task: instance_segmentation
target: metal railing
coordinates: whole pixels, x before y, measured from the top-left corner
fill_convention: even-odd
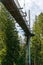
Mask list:
[[[27,20],[26,19],[27,13],[25,11],[24,13],[22,9],[24,8],[21,8],[20,4],[19,4],[18,0],[14,0],[15,3],[20,12],[21,16],[22,16],[24,21],[25,21],[26,25],[27,25]],[[27,26],[27,27],[28,27],[29,26]]]

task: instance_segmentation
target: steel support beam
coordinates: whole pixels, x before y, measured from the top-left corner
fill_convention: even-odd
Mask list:
[[[28,35],[32,35],[29,30],[25,22],[25,21],[20,13],[20,12],[15,2],[13,1],[15,0],[1,0],[1,1],[5,6],[11,14],[15,19],[17,22],[22,28],[26,34],[28,37]]]

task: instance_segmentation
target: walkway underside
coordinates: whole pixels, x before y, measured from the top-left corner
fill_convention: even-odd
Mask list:
[[[15,19],[17,22],[22,28],[28,37],[29,34],[30,36],[31,34],[22,16],[23,15],[21,15],[19,10],[18,7],[17,7],[15,2],[13,1],[15,0],[1,0],[1,1],[5,6],[11,14]]]

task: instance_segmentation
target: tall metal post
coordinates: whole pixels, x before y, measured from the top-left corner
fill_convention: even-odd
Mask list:
[[[29,35],[28,38],[28,54],[29,60],[28,59],[29,63],[28,65],[31,65],[31,59],[30,48],[30,39],[31,35]],[[30,29],[30,9],[29,11],[29,31]],[[30,32],[31,32],[31,31],[30,30]]]
[[[29,19],[28,23],[29,21],[29,26],[30,34],[31,35],[27,36],[27,63],[26,61],[27,64],[25,65],[31,65],[31,58],[30,47],[30,38],[36,35],[33,33],[31,33],[30,24],[30,9],[29,11]]]
[[[27,43],[26,52],[26,65],[31,65],[30,62],[30,45],[29,40],[30,42],[30,37],[28,35],[27,39]]]
[[[29,11],[29,31],[30,29],[30,9]]]
[[[27,36],[27,65],[31,65],[31,61],[30,52],[30,39],[31,35]],[[30,29],[30,9],[29,11],[29,31]]]

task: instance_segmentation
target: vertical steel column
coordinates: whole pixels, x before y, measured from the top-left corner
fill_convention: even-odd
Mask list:
[[[26,53],[27,57],[26,55],[26,65],[31,65],[31,61],[30,54],[30,36],[27,36],[27,42]]]
[[[27,41],[28,45],[28,59],[29,57],[28,61],[29,61],[28,65],[31,65],[31,60],[30,49],[30,41],[31,35],[29,35],[28,38],[28,43]],[[30,19],[30,9],[29,12],[29,31],[30,29],[30,22],[31,24]],[[31,32],[31,31],[30,30],[30,32]]]
[[[27,65],[31,65],[31,60],[30,49],[30,41],[31,35],[27,36]],[[29,11],[29,31],[30,29],[30,9]]]
[[[28,59],[29,57],[28,61],[28,65],[31,65],[31,60],[30,49],[30,35],[28,38]]]

